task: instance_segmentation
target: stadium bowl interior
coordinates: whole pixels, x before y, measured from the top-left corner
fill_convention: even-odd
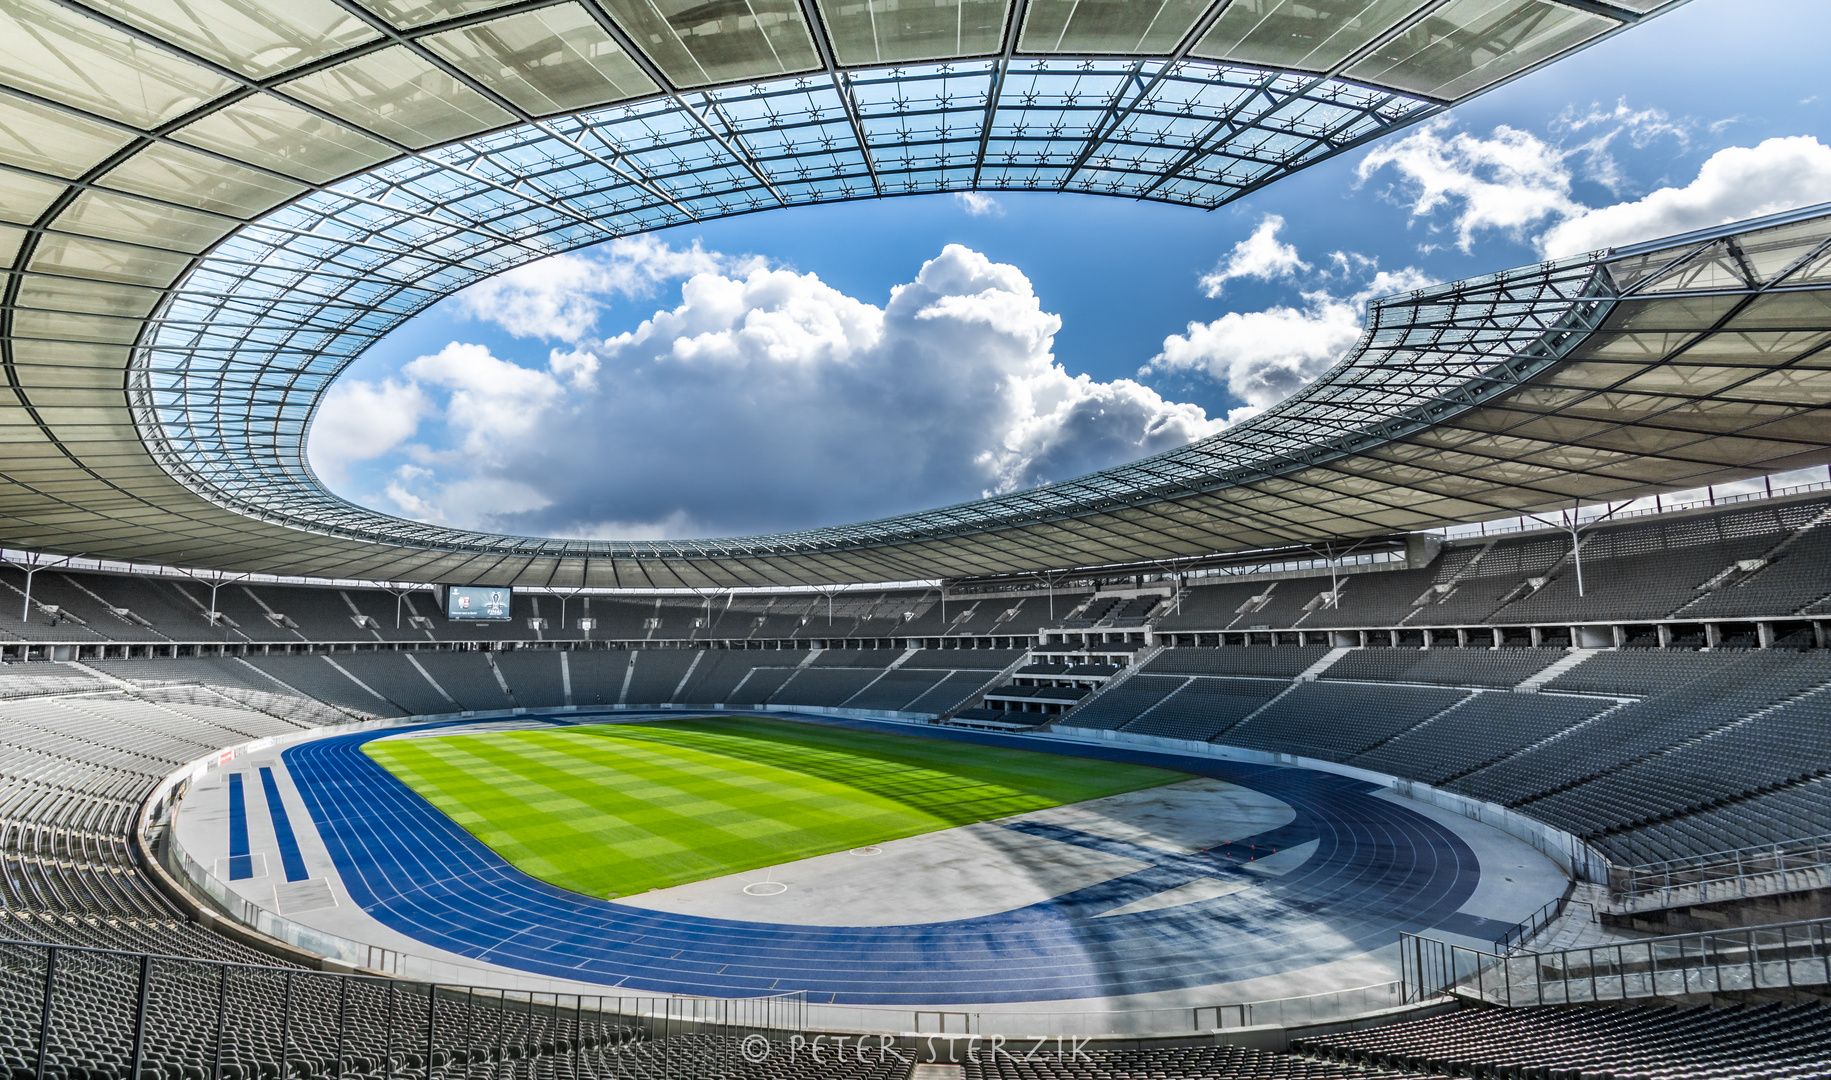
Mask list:
[[[1214,209],[1676,7],[1661,0],[937,0],[933,4],[641,0],[0,0],[0,346],[6,381],[1,481],[0,792],[0,1055],[12,1080],[456,1080],[460,1077],[851,1077],[1816,1076],[1831,1057],[1831,651],[1831,479],[1611,514],[1597,507],[1831,464],[1831,208],[1820,206],[1376,299],[1360,343],[1290,399],[1220,434],[1132,464],[997,498],[792,534],[681,541],[585,541],[479,533],[388,516],[328,493],[305,461],[305,433],[331,380],[390,329],[468,284],[542,257],[672,225],[814,203],[954,191],[1061,190]]]

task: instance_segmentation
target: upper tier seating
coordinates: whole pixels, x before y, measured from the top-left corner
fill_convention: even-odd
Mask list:
[[[1442,685],[1508,688],[1515,686],[1564,657],[1564,651],[1551,649],[1434,649],[1368,648],[1348,654],[1329,667],[1322,677],[1329,679],[1368,679],[1397,682],[1416,682]]]
[[[1831,613],[1831,499],[1819,498],[1632,519],[1586,528],[1582,535],[1583,596],[1577,594],[1577,564],[1568,534],[1547,531],[1450,541],[1430,565],[1409,570],[1394,562],[1334,576],[1310,571],[1274,580],[1201,580],[1173,595],[983,594],[942,595],[935,589],[866,590],[826,596],[803,592],[714,597],[517,593],[508,621],[449,622],[430,588],[397,592],[379,588],[285,585],[246,580],[106,573],[45,566],[31,574],[31,610],[23,610],[28,575],[16,565],[0,566],[0,617],[0,642],[160,645],[295,646],[307,643],[667,641],[758,642],[860,640],[893,648],[943,636],[996,645],[1034,637],[1074,615],[1074,630],[1135,629],[1148,621],[1161,634],[1271,631],[1540,625],[1661,620],[1779,620]]]
[[[1385,569],[1336,577],[1334,603],[1329,603],[1330,578],[1326,575],[1271,581],[1197,584],[1183,592],[1156,623],[1160,632],[1395,626],[1453,626],[1488,623],[1527,624],[1691,618],[1783,617],[1810,610],[1831,610],[1831,507],[1822,499],[1734,508],[1701,514],[1661,515],[1585,528],[1582,533],[1583,595],[1578,596],[1577,567],[1569,534],[1542,532],[1450,543],[1429,568]],[[1753,570],[1737,566],[1768,560]]]
[[[1321,646],[1287,647],[1246,646],[1211,649],[1173,649],[1162,652],[1146,664],[1143,670],[1153,674],[1274,676],[1291,678],[1308,669],[1327,654],[1328,648]]]

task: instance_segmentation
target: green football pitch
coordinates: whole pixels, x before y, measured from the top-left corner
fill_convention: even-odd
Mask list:
[[[530,875],[567,889],[599,897],[622,896],[977,822],[1189,779],[1186,774],[1121,763],[752,717],[716,717],[646,723],[592,725],[484,734],[371,741],[364,752],[514,865]]]

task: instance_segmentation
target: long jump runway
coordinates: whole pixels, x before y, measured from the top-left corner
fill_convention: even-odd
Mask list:
[[[1025,906],[978,917],[904,925],[814,926],[681,915],[572,893],[522,874],[361,751],[364,742],[413,730],[400,728],[330,737],[288,748],[282,758],[353,903],[399,933],[460,956],[551,977],[592,982],[633,992],[740,996],[801,989],[840,1004],[957,1004],[1101,998],[1204,986],[1272,975],[1352,957],[1393,944],[1398,934],[1456,924],[1481,875],[1478,859],[1463,838],[1421,813],[1374,796],[1376,785],[1331,774],[953,730],[933,732],[935,737],[1151,765],[1222,780],[1282,801],[1296,812],[1288,824],[1203,851],[1181,854],[1043,822],[1013,821],[1003,827],[1134,860],[1143,868]],[[1199,880],[1250,881],[1252,887],[1190,904],[1107,914]],[[1255,874],[1243,867],[1269,849],[1290,849],[1315,841],[1314,854],[1280,878]],[[920,874],[910,874],[911,893],[924,888]]]

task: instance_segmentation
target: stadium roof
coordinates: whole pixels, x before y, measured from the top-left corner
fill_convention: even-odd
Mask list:
[[[1376,303],[1368,336],[1329,376],[1254,421],[1173,453],[1034,491],[881,521],[771,537],[675,542],[564,541],[463,532],[385,516],[325,493],[303,458],[304,431],[328,381],[377,337],[445,294],[524,261],[643,230],[786,205],[971,188],[1081,191],[1213,207],[1672,7],[1657,0],[1028,0],[911,5],[817,0],[362,0],[0,0],[0,251],[10,259],[0,337],[9,396],[0,405],[0,544],[201,567],[380,579],[607,586],[757,585],[977,575],[1179,556],[1402,531],[1823,461],[1822,381],[1792,347],[1831,321],[1796,304],[1817,294],[1816,262],[1783,277],[1746,250],[1800,254],[1823,236],[1823,220],[1787,226],[1800,236],[1713,244],[1650,285],[1639,254],[1530,268]],[[1795,327],[1747,322],[1788,302]]]

